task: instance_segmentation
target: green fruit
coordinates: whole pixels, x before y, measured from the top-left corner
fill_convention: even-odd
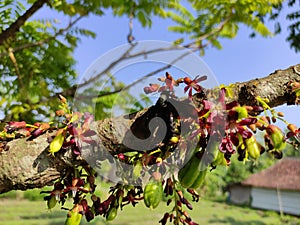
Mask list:
[[[78,206],[75,206],[73,209],[68,212],[68,214],[67,218],[65,222],[65,225],[79,225],[81,221],[82,217],[82,214],[78,212]]]
[[[111,221],[115,219],[117,215],[117,209],[113,207],[111,208],[110,208],[107,214],[106,219],[107,221]]]
[[[205,170],[201,170],[198,175],[194,182],[189,188],[195,189],[201,186],[205,179],[205,178],[207,171],[207,167]]]
[[[133,177],[134,179],[138,179],[141,175],[141,174],[143,167],[141,162],[139,161],[137,161],[133,169],[133,173],[132,171]]]
[[[55,195],[51,196],[51,197],[47,202],[48,209],[50,209],[54,208],[57,202]]]
[[[286,147],[286,142],[284,141],[278,146],[277,150],[281,151],[285,149]]]
[[[207,166],[204,165],[201,161],[201,159],[197,158],[194,154],[188,162],[179,170],[178,177],[179,181],[183,187],[188,188],[198,188],[203,182],[204,181],[207,170]]]
[[[163,188],[162,183],[161,181],[157,181],[152,179],[147,184],[144,189],[144,202],[146,206],[147,207],[153,209],[157,207],[161,201],[163,196]]]
[[[250,157],[256,160],[257,159],[260,157],[260,151],[261,147],[260,146],[257,142],[254,136],[252,135],[250,138],[246,139],[245,140],[246,148],[248,153]]]
[[[89,192],[91,191],[91,187],[90,183],[85,183],[83,189]]]
[[[238,113],[238,119],[248,118],[246,117],[248,117],[248,112],[246,108],[241,106],[238,106],[233,109]]]
[[[243,144],[243,138],[241,134],[237,133],[237,137],[239,141],[238,147],[239,146],[242,144]]]
[[[268,128],[268,132],[271,137],[272,143],[273,141],[274,149],[280,150],[282,150],[286,147],[286,143],[284,139],[284,136],[280,129],[274,125],[269,125]]]
[[[271,134],[271,138],[274,145],[274,148],[280,150],[282,150],[285,146],[284,137],[282,133],[280,133],[282,132],[278,130]]]
[[[198,169],[194,169],[198,167],[199,163],[200,160],[194,156],[192,156],[190,160],[180,169],[178,173],[178,177],[179,181],[183,187],[188,188],[193,184],[196,179],[198,175]]]
[[[219,143],[216,141],[213,142],[213,143],[206,148],[206,151],[209,155],[209,159],[213,162],[217,159],[219,150]]]
[[[212,165],[216,166],[220,165],[225,166],[227,165],[227,162],[225,158],[224,157],[224,153],[220,151],[218,151],[217,155],[213,162],[212,161]]]
[[[49,152],[53,155],[60,150],[63,144],[65,136],[64,138],[63,134],[59,134],[56,136],[55,137],[50,144],[49,148]]]
[[[224,153],[221,152],[219,148],[219,142],[215,141],[210,148],[210,149],[206,150],[211,154],[212,154],[213,159],[212,160],[211,165],[215,166],[222,165],[227,165],[226,160],[224,157]]]

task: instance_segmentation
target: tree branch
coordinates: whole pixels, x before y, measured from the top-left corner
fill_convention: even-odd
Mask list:
[[[26,21],[36,12],[46,3],[49,1],[47,0],[37,0],[28,10],[13,23],[6,29],[1,33],[0,34],[0,45],[1,45],[9,38],[15,35],[15,33],[19,31],[20,27],[23,26]]]
[[[60,176],[60,173],[66,168],[70,166],[71,157],[66,154],[55,157],[50,156],[48,152],[48,145],[47,138],[54,133],[47,133],[29,142],[24,138],[11,141],[7,143],[9,150],[0,152],[0,194],[10,190],[17,189],[23,190],[38,187],[42,187],[49,184]],[[270,107],[273,107],[285,104],[295,104],[295,96],[289,91],[288,86],[290,82],[300,82],[300,64],[298,64],[283,70],[278,70],[266,77],[255,79],[245,82],[233,84],[234,100],[238,101],[241,105],[258,105],[254,97],[259,96],[263,98],[268,98]],[[98,137],[100,141],[99,148],[113,154],[130,150],[126,144],[126,135],[135,121],[139,119],[139,123],[144,123],[143,118],[147,118],[146,114],[155,109],[155,107],[151,107],[130,115],[113,118],[108,118],[101,121],[96,121],[95,124]],[[82,153],[86,156],[95,154],[88,148]],[[196,93],[193,97],[195,104],[200,100]],[[89,163],[94,164],[93,160],[97,160],[90,156]],[[145,127],[145,124],[139,127]],[[130,141],[130,135],[127,141]],[[3,141],[1,144],[4,145]]]
[[[49,144],[47,141],[47,137],[51,135],[49,133],[39,137],[32,141],[26,141],[26,139],[19,139],[12,141],[7,144],[9,150],[0,154],[0,194],[12,190],[24,190],[32,188],[39,188],[51,183],[54,180],[58,178],[60,174],[57,167],[61,163],[57,163],[57,159],[52,158],[48,156],[48,152],[47,149]]]
[[[281,105],[287,104],[288,105],[294,105],[296,96],[292,94],[289,90],[288,86],[290,82],[300,82],[300,63],[283,70],[277,70],[268,76],[263,78],[250,80],[251,81],[240,83],[235,83],[235,92],[236,100],[241,104],[249,105],[253,105],[257,104],[255,97],[259,96],[263,98],[267,98],[270,102],[268,103],[271,108]]]
[[[10,48],[11,50],[10,52],[14,53],[26,49],[38,46],[42,46],[43,45],[50,42],[50,41],[55,39],[59,36],[62,35],[64,35],[64,33],[74,26],[77,22],[81,20],[84,16],[78,16],[74,21],[70,21],[68,25],[64,28],[60,29],[53,35],[43,40],[37,41],[38,42],[29,43],[15,47],[16,48]],[[0,54],[0,58],[6,56],[8,52],[4,52]]]

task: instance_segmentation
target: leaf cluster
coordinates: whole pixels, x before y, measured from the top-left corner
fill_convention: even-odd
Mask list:
[[[249,1],[245,0],[241,1],[223,1],[219,0],[209,1],[200,1],[190,0],[191,8],[194,10],[190,10],[182,5],[176,5],[173,11],[168,12],[168,16],[178,25],[168,27],[170,31],[188,34],[190,39],[192,39],[199,46],[203,46],[204,39],[209,42],[215,47],[219,49],[222,47],[219,39],[226,38],[232,39],[236,36],[240,25],[243,24],[249,27],[253,32],[266,37],[273,36],[272,32],[268,29],[264,22],[264,17],[271,15],[274,10],[282,1]]]

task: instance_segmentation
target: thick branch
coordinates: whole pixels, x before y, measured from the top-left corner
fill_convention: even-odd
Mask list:
[[[259,96],[262,98],[270,100],[268,104],[271,108],[285,104],[290,105],[294,105],[296,98],[295,94],[291,93],[289,86],[290,82],[300,82],[300,64],[298,64],[283,70],[277,70],[269,75],[265,77],[261,78],[257,78],[244,82],[237,82],[231,85],[233,93],[233,98],[230,100],[239,102],[242,105],[246,105],[253,106],[258,104],[256,97]],[[197,107],[199,104],[198,100],[199,98],[198,94],[195,94],[192,98]]]
[[[13,23],[6,29],[1,33],[0,34],[0,45],[1,45],[10,37],[14,36],[16,32],[18,32],[21,26],[23,26],[26,21],[37,11],[46,3],[49,1],[47,0],[37,0],[28,10]]]
[[[295,98],[296,96],[292,94],[289,90],[288,85],[290,82],[300,82],[300,64],[298,64],[283,70],[277,70],[273,73],[266,77],[258,79],[254,79],[246,82],[240,83],[235,83],[235,93],[236,99],[240,104],[244,105],[256,105],[257,103],[255,99],[256,96],[260,96],[260,97],[269,99],[270,102],[268,103],[270,107],[275,107],[281,105],[288,104],[286,105],[291,105],[295,104]]]
[[[47,138],[52,134],[45,134],[31,141],[24,139],[18,139],[8,143],[9,150],[0,153],[0,193],[15,189],[19,189],[23,190],[36,187],[41,187],[51,183],[51,182],[59,177],[61,171],[68,167],[70,159],[65,154],[63,159],[58,157],[53,157],[48,154],[48,145]],[[289,82],[300,82],[300,63],[284,70],[278,70],[266,77],[252,80],[246,82],[234,84],[234,99],[242,104],[251,105],[257,105],[255,98],[257,96],[264,98],[268,98],[270,101],[269,105],[272,107],[285,104],[294,104],[295,100],[295,96],[289,92],[288,87]],[[101,145],[98,150],[104,150],[112,154],[128,151],[129,147],[132,138],[141,138],[145,140],[148,126],[147,121],[149,122],[150,115],[155,114],[156,107],[150,107],[134,114],[114,118],[110,118],[100,121],[95,122],[98,135]],[[88,157],[88,162],[94,164],[94,149],[85,149],[83,158]],[[190,105],[184,101],[177,103],[182,107],[186,107],[188,113]],[[196,103],[199,96],[195,95],[194,100]],[[164,113],[160,111],[160,116]]]
[[[11,190],[24,190],[34,188],[39,188],[49,184],[60,176],[60,172],[58,172],[67,166],[62,163],[60,159],[49,156],[47,138],[52,134],[48,133],[37,138],[31,141],[26,140],[25,138],[21,139],[17,139],[8,143],[6,147],[8,150],[4,152],[0,153],[0,194]]]

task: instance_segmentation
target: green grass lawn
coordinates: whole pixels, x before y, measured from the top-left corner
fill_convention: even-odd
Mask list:
[[[193,219],[201,225],[206,224],[219,225],[223,224],[240,225],[279,225],[283,224],[300,225],[300,218],[289,216],[280,217],[277,213],[252,209],[230,205],[220,202],[216,202],[202,199],[198,203],[194,203],[194,209],[190,213]],[[51,211],[47,210],[46,202],[42,201],[36,201],[20,200],[1,198],[0,201],[0,225],[63,225],[67,211],[61,210],[58,205]],[[91,225],[142,225],[147,225],[158,224],[158,222],[163,215],[162,211],[167,209],[165,205],[161,204],[156,210],[149,210],[139,203],[134,209],[132,206],[125,207],[123,211],[119,212],[118,217],[113,221],[109,223],[105,221],[102,217],[97,217],[93,222],[87,223],[84,218],[81,224],[84,225],[90,224]]]

